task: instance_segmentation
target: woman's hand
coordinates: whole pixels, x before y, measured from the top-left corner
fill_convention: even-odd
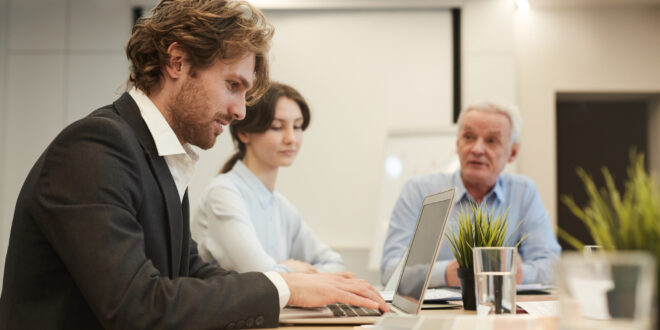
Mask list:
[[[308,263],[301,261],[293,259],[290,259],[280,264],[282,264],[290,268],[293,272],[311,274],[318,273],[318,271],[315,267]]]

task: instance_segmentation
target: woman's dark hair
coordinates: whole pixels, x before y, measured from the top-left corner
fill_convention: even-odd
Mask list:
[[[276,105],[280,98],[285,97],[290,99],[296,102],[300,108],[303,118],[302,129],[305,130],[310,123],[311,117],[309,108],[305,100],[299,92],[290,86],[273,81],[266,91],[257,103],[247,107],[245,119],[238,121],[233,121],[230,126],[231,135],[237,150],[235,154],[228,159],[223,166],[220,173],[226,173],[230,171],[238,160],[242,160],[246,152],[246,145],[242,142],[238,136],[239,132],[246,133],[262,133],[269,129],[275,117]]]

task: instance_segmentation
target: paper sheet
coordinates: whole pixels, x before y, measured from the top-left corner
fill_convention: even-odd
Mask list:
[[[559,307],[560,309],[559,301],[529,301],[527,302],[518,302],[517,305],[523,309],[528,313],[533,316],[548,316],[559,317]]]
[[[461,300],[461,295],[460,291],[450,289],[438,288],[431,289],[427,289],[424,298],[425,301],[444,300]],[[384,300],[389,302],[393,299],[394,291],[381,291],[380,293]]]

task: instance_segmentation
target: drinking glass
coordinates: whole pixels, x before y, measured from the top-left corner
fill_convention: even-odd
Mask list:
[[[584,248],[583,253],[584,251],[585,256],[590,256],[603,251],[600,245],[585,245]]]
[[[592,254],[577,252],[568,252],[563,254],[559,264],[558,285],[560,297],[561,319],[561,329],[650,329],[653,323],[653,297],[655,282],[655,260],[650,254],[643,252],[618,251],[614,252],[600,250],[598,253]]]
[[[516,294],[517,252],[515,247],[478,247],[473,250],[475,278],[475,287],[477,310],[477,315],[502,314],[515,314],[516,310]]]

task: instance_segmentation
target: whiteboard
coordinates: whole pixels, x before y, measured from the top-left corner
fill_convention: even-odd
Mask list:
[[[441,128],[421,129],[389,132],[385,144],[381,177],[381,184],[378,213],[370,254],[368,267],[372,270],[379,270],[382,251],[391,213],[403,186],[411,178],[418,175],[437,172],[444,172],[448,173],[456,171],[460,166],[456,151],[456,128],[453,126]]]

